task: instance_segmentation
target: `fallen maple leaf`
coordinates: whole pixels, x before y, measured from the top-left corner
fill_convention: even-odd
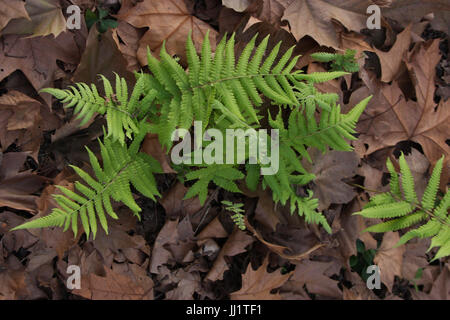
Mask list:
[[[168,53],[173,55],[176,54],[185,62],[185,45],[188,34],[192,30],[192,38],[197,50],[200,50],[203,39],[207,31],[210,30],[210,42],[214,49],[217,32],[206,23],[191,15],[188,10],[183,0],[169,0],[167,1],[147,1],[139,2],[133,6],[131,5],[123,6],[117,15],[118,20],[122,20],[127,22],[137,28],[148,27],[150,28],[140,40],[137,55],[139,61],[142,66],[147,65],[147,45],[151,49],[154,54],[159,55],[159,52],[164,42]]]
[[[412,25],[408,25],[401,33],[397,35],[397,39],[392,48],[387,52],[382,51],[377,49],[374,50],[379,57],[382,71],[382,75],[381,80],[384,82],[389,82],[396,78],[400,73],[401,75],[400,68],[404,58],[409,49],[411,41],[411,29]]]
[[[286,9],[282,18],[288,20],[293,34],[299,40],[308,34],[321,45],[336,48],[340,46],[339,40],[332,22],[334,20],[339,22],[349,30],[358,32],[366,27],[367,15],[360,13],[361,10],[353,11],[356,8],[360,9],[361,1],[335,0],[300,0],[292,2]]]
[[[109,268],[105,268],[105,278],[92,273],[82,277],[81,285],[81,289],[76,289],[72,291],[74,294],[79,295],[85,298],[95,300],[149,300],[153,299],[153,282],[138,282],[128,276],[121,274],[115,272]]]
[[[21,19],[16,19],[12,21],[3,29],[2,34],[30,35],[30,37],[46,36],[52,34],[56,37],[62,32],[66,31],[66,21],[63,14],[58,0],[27,0],[25,6],[27,12],[29,17],[25,17]]]
[[[25,18],[29,19],[28,13],[25,8],[25,3],[21,0],[0,0],[0,6],[2,9],[0,12],[0,34],[2,29],[7,25],[9,21],[14,19]]]
[[[267,255],[262,265],[257,270],[253,270],[250,263],[248,264],[246,272],[242,277],[242,288],[238,291],[230,293],[230,300],[280,300],[281,298],[279,293],[272,294],[271,291],[280,287],[288,280],[292,273],[292,272],[282,274],[279,269],[269,273],[267,271],[269,260]]]
[[[53,80],[55,80],[57,71],[60,70],[56,61],[59,60],[73,64],[77,64],[80,58],[80,49],[75,40],[75,35],[69,32],[61,33],[56,39],[51,36],[32,38],[23,38],[17,35],[5,35],[0,38],[0,81],[7,77],[16,70],[21,70],[30,82],[36,91],[38,91],[43,88],[53,86]],[[50,107],[51,105],[51,95],[45,94],[42,96]]]
[[[399,142],[410,140],[419,143],[429,161],[433,164],[444,154],[447,158],[450,154],[450,148],[446,142],[450,128],[450,124],[448,120],[450,113],[450,100],[445,101],[441,100],[438,105],[434,102],[435,82],[435,67],[440,58],[439,51],[439,39],[429,42],[418,44],[405,62],[411,74],[416,91],[417,101],[406,100],[397,82],[393,81],[391,85],[383,84],[363,69],[360,73],[362,78],[368,87],[363,87],[355,91],[352,95],[350,105],[359,96],[373,93],[374,97],[359,120],[357,129],[361,134],[358,140],[354,142],[357,151],[362,157],[384,148],[394,146]]]

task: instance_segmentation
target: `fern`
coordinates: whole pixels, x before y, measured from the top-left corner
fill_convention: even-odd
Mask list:
[[[244,215],[241,213],[245,211],[242,208],[244,204],[242,203],[233,203],[225,200],[221,202],[226,208],[225,209],[230,212],[235,213],[230,217],[240,230],[244,230],[246,229]]]
[[[103,161],[103,169],[94,154],[87,148],[92,168],[95,174],[96,179],[79,167],[71,166],[84,182],[74,182],[77,193],[63,186],[56,186],[63,193],[54,195],[55,200],[59,206],[48,215],[25,223],[12,230],[49,227],[55,226],[64,227],[65,232],[70,226],[76,236],[78,229],[78,218],[80,219],[84,230],[88,238],[91,231],[95,239],[97,231],[97,219],[107,234],[108,228],[105,212],[114,219],[118,218],[112,207],[111,200],[122,202],[127,206],[139,217],[140,208],[136,203],[131,193],[130,184],[145,196],[155,200],[155,196],[160,195],[156,187],[156,182],[153,175],[154,172],[162,172],[159,163],[144,153],[138,153],[139,146],[145,134],[139,134],[128,148],[106,137],[103,142],[99,142]],[[145,128],[140,129],[145,133]]]
[[[372,198],[362,211],[355,213],[367,218],[396,218],[369,227],[364,231],[373,232],[384,232],[402,230],[413,226],[424,221],[427,221],[420,226],[409,231],[401,237],[397,245],[403,244],[413,238],[432,238],[430,249],[434,247],[440,247],[435,256],[434,260],[450,255],[450,215],[447,213],[450,206],[450,195],[448,192],[438,201],[438,189],[443,165],[444,157],[437,161],[420,203],[415,192],[413,178],[403,153],[402,153],[399,160],[401,181],[391,162],[388,158],[387,167],[391,174],[390,188],[390,192],[380,194]]]
[[[97,181],[75,168],[87,185],[76,183],[75,187],[81,196],[63,189],[64,196],[56,196],[60,205],[51,215],[25,224],[22,228],[60,225],[69,226],[69,218],[73,219],[72,228],[76,233],[76,221],[80,215],[85,232],[92,230],[95,235],[96,215],[106,231],[106,224],[98,200],[105,195],[125,204],[136,214],[139,210],[131,195],[129,184],[133,184],[140,193],[153,199],[158,195],[152,173],[159,170],[153,160],[137,151],[143,136],[149,131],[157,134],[162,145],[170,152],[173,132],[177,129],[191,130],[195,121],[202,121],[203,130],[213,127],[224,133],[228,128],[243,129],[261,128],[278,129],[280,133],[280,164],[277,174],[261,176],[260,170],[267,165],[261,163],[242,165],[208,164],[198,164],[189,168],[185,180],[194,182],[187,193],[186,198],[197,196],[204,204],[211,183],[231,192],[240,192],[236,181],[244,179],[250,189],[256,190],[260,186],[271,189],[275,202],[290,203],[292,213],[296,212],[310,223],[319,223],[329,232],[332,232],[324,216],[317,210],[318,202],[307,189],[308,197],[304,198],[297,195],[297,186],[305,186],[316,177],[304,169],[301,163],[302,157],[311,162],[308,152],[309,147],[316,147],[325,152],[329,149],[348,151],[352,149],[347,140],[354,140],[356,122],[371,98],[362,101],[347,114],[342,114],[336,94],[318,92],[314,85],[340,77],[348,73],[339,70],[306,74],[299,70],[293,70],[300,56],[293,56],[293,47],[280,56],[280,42],[270,52],[266,52],[269,37],[265,38],[257,44],[257,35],[252,39],[243,50],[239,58],[235,58],[235,41],[234,34],[221,40],[213,56],[207,33],[199,55],[189,34],[186,45],[188,67],[187,71],[168,53],[163,43],[159,60],[148,51],[148,67],[152,74],[136,73],[136,84],[130,95],[125,80],[117,76],[114,90],[109,81],[102,76],[105,95],[100,95],[95,86],[79,83],[67,89],[43,89],[65,104],[66,109],[72,107],[83,125],[98,114],[107,116],[107,132],[102,149],[104,169],[99,168],[98,162],[90,151],[91,163],[97,177]],[[280,110],[274,120],[269,113],[263,114],[260,109],[265,99]],[[351,61],[348,54],[345,59],[334,56],[335,61]],[[283,111],[290,114],[286,124],[282,116]],[[143,165],[134,171],[127,169],[138,164]],[[121,162],[114,161],[112,156],[121,157]]]
[[[320,52],[312,54],[311,55],[312,58],[317,61],[327,63],[331,63],[331,71],[337,71],[341,70],[349,72],[358,72],[359,66],[355,58],[356,50],[347,49],[344,54],[337,54]]]

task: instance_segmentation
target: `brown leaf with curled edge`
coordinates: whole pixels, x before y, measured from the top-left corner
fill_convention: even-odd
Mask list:
[[[400,238],[398,232],[388,232],[384,234],[383,239],[381,245],[378,249],[374,259],[374,263],[379,267],[380,271],[380,276],[381,280],[387,287],[389,291],[392,291],[395,276],[402,276],[403,256],[405,250],[405,246],[403,245],[399,247],[394,247]]]
[[[281,274],[280,269],[278,269],[270,273],[267,272],[267,267],[270,260],[267,255],[262,265],[256,270],[252,269],[251,263],[248,264],[246,272],[242,276],[242,286],[240,290],[230,294],[230,300],[280,300],[281,298],[279,293],[271,294],[272,290],[280,287],[288,280],[292,273]]]
[[[28,13],[25,8],[25,3],[21,0],[0,0],[0,6],[2,9],[0,12],[0,34],[2,30],[7,24],[11,20],[21,18],[25,18],[29,19]]]
[[[80,49],[75,41],[76,35],[70,32],[63,32],[56,39],[51,36],[31,38],[23,38],[17,35],[5,35],[0,38],[0,81],[1,81],[15,71],[19,70],[23,72],[36,91],[46,87],[52,87],[58,72],[57,60],[72,64],[78,64],[80,57]],[[51,95],[47,94],[42,94],[43,99],[45,100],[48,106],[51,106]]]
[[[210,30],[210,41],[214,50],[215,45],[215,37],[218,33],[206,23],[191,15],[188,10],[183,0],[168,0],[166,1],[145,1],[136,3],[134,6],[129,5],[123,6],[117,15],[118,20],[125,21],[137,28],[145,27],[149,27],[149,29],[140,40],[140,45],[137,54],[138,60],[142,66],[147,65],[147,45],[155,55],[159,55],[159,52],[164,42],[168,53],[172,55],[176,55],[180,56],[183,62],[186,62],[185,55],[185,45],[188,34],[192,29],[192,40],[199,51],[207,30]]]
[[[430,13],[434,13],[434,18],[431,22],[433,29],[442,31],[450,35],[450,26],[449,22],[450,18],[450,3],[446,0],[396,0],[387,8],[383,8],[382,11],[383,16],[388,17],[398,22],[404,26],[408,25],[411,22],[418,22],[426,15]]]
[[[374,50],[379,57],[382,71],[382,75],[381,80],[387,83],[391,81],[401,74],[400,69],[402,65],[403,59],[408,51],[410,46],[411,40],[411,30],[412,26],[410,23],[401,33],[397,35],[397,39],[392,48],[387,52],[382,51],[377,49]]]
[[[138,29],[124,21],[120,21],[117,28],[112,30],[113,37],[119,49],[128,63],[127,67],[129,71],[139,71],[140,67],[137,57],[137,51],[139,47],[139,41],[142,37],[144,33],[143,29]]]
[[[30,37],[46,36],[52,34],[56,37],[62,32],[66,31],[66,21],[63,14],[58,0],[26,0],[25,8],[29,16],[21,19],[16,19],[12,21],[3,29],[2,34],[11,34],[30,35]]]
[[[242,12],[246,10],[249,6],[251,4],[251,0],[222,0],[222,2],[224,6],[232,9],[238,12]]]
[[[317,176],[314,180],[312,189],[315,195],[319,200],[319,211],[326,209],[331,203],[342,204],[350,202],[356,194],[352,187],[341,180],[355,175],[359,160],[358,156],[353,152],[349,152],[333,151],[323,154],[317,149],[313,149],[309,151],[313,164],[304,161],[305,169]]]
[[[423,300],[450,300],[450,264],[446,263],[441,267],[441,271],[442,270],[434,282],[430,292],[427,294],[423,292],[418,292],[414,291],[412,292],[413,298]]]
[[[335,0],[300,0],[292,2],[286,9],[282,18],[288,20],[293,34],[299,40],[308,34],[321,45],[336,48],[340,46],[339,40],[334,27],[332,21],[338,21],[349,30],[358,32],[366,27],[367,16],[361,10],[361,1]]]
[[[450,100],[445,101],[441,100],[438,105],[434,102],[435,84],[435,66],[440,61],[439,48],[439,39],[421,44],[417,44],[413,51],[409,54],[406,63],[412,77],[418,101],[406,100],[397,82],[393,81],[391,85],[383,84],[365,71],[360,72],[362,78],[368,88],[362,87],[353,93],[349,105],[354,105],[359,97],[374,93],[374,97],[369,103],[358,123],[357,130],[361,133],[358,140],[354,142],[356,149],[360,156],[364,156],[384,148],[395,146],[398,142],[409,140],[419,143],[422,147],[426,157],[433,164],[444,154],[447,158],[450,153],[450,148],[446,142],[450,128]]]
[[[147,282],[137,281],[131,277],[123,274],[117,273],[108,268],[105,268],[105,278],[92,273],[86,276],[82,276],[81,285],[81,289],[74,289],[71,293],[93,300],[151,300],[153,297],[153,282]]]
[[[225,271],[229,269],[228,265],[225,258],[227,256],[231,257],[243,252],[245,252],[245,248],[254,241],[253,237],[242,231],[236,228],[235,228],[232,233],[223,246],[212,267],[205,278],[208,280],[215,281],[223,279],[223,275]]]

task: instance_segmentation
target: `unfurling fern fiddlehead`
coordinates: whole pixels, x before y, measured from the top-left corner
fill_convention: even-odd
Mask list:
[[[450,215],[448,211],[450,207],[450,193],[446,192],[439,200],[438,195],[438,190],[443,163],[443,157],[436,163],[428,184],[420,202],[418,199],[415,189],[413,177],[402,152],[399,160],[400,170],[400,177],[389,158],[387,161],[387,167],[391,175],[390,186],[390,192],[378,194],[372,198],[362,211],[355,213],[367,218],[371,218],[390,219],[390,220],[369,227],[364,231],[373,232],[384,232],[402,230],[418,224],[424,221],[427,221],[418,227],[413,228],[402,236],[397,245],[401,245],[414,238],[432,238],[430,249],[440,247],[433,260],[450,255]]]
[[[159,171],[149,158],[137,152],[142,137],[149,131],[157,134],[161,143],[169,153],[172,146],[172,135],[176,129],[191,129],[195,121],[201,121],[204,130],[213,127],[223,132],[229,128],[239,129],[260,128],[263,118],[269,119],[268,129],[278,129],[280,133],[280,169],[276,174],[261,176],[260,170],[267,165],[260,163],[243,165],[237,164],[196,164],[186,176],[187,180],[196,180],[185,197],[199,196],[202,204],[207,198],[209,182],[232,192],[240,192],[235,181],[244,179],[250,189],[256,189],[259,185],[272,190],[274,200],[286,205],[289,200],[292,213],[296,211],[310,223],[319,223],[329,232],[332,232],[324,216],[317,211],[318,203],[310,191],[305,199],[296,193],[297,185],[304,186],[315,178],[302,167],[301,158],[311,161],[307,149],[313,146],[325,151],[329,148],[340,150],[352,150],[347,140],[354,139],[355,127],[357,121],[370,99],[365,99],[346,114],[341,113],[337,95],[318,92],[313,84],[332,80],[348,73],[338,71],[303,74],[301,70],[293,71],[299,56],[293,56],[293,46],[278,58],[281,42],[266,55],[268,36],[256,45],[256,36],[247,44],[239,58],[235,58],[234,34],[227,40],[226,35],[219,43],[213,56],[208,35],[206,35],[199,56],[189,35],[186,46],[188,70],[184,69],[166,50],[163,44],[158,60],[148,51],[148,64],[151,74],[136,73],[137,82],[130,96],[125,80],[116,76],[115,91],[107,79],[103,77],[105,96],[100,96],[95,85],[77,84],[69,89],[43,89],[70,107],[74,107],[74,113],[85,123],[96,114],[106,115],[108,133],[102,150],[110,148],[121,157],[134,165],[139,160],[142,166],[136,169],[139,174],[109,162],[109,152],[102,151],[105,170],[98,172],[98,166],[90,152],[91,162],[98,180],[89,177],[79,169],[75,169],[89,187],[77,183],[75,187],[82,195],[62,189],[66,197],[57,196],[59,207],[49,216],[27,223],[19,228],[58,225],[64,225],[67,229],[72,218],[72,229],[76,231],[76,220],[79,215],[85,231],[95,233],[96,212],[101,225],[106,229],[99,200],[104,194],[124,203],[135,212],[139,211],[131,195],[129,183],[146,196],[152,197],[158,195],[151,172]],[[280,112],[273,121],[270,115],[261,114],[259,107],[263,104],[263,98],[280,108]],[[281,116],[282,110],[288,110],[290,116],[286,125]],[[316,109],[320,109],[320,120],[316,119]],[[127,138],[134,140],[128,149]]]

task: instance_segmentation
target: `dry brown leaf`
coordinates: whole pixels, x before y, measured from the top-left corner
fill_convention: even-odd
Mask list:
[[[187,215],[191,215],[195,213],[202,208],[198,197],[196,197],[184,200],[183,198],[188,190],[182,183],[178,182],[166,192],[159,201],[164,208],[167,215],[171,218]]]
[[[156,159],[160,164],[162,168],[164,173],[177,173],[170,167],[170,160],[164,149],[162,147],[159,141],[157,134],[147,134],[142,144],[142,152],[146,153]],[[183,194],[181,198],[185,195]]]
[[[262,0],[253,2],[251,6],[248,9],[252,14],[260,20],[267,22],[276,27],[279,27],[281,23],[281,17],[283,16],[285,9],[295,0]]]
[[[336,48],[335,49],[339,48],[340,44],[339,40],[332,22],[333,20],[338,21],[349,30],[358,32],[366,27],[367,16],[353,9],[358,8],[361,1],[335,0],[299,0],[291,3],[286,9],[282,18],[288,20],[293,34],[298,41],[305,36],[308,35],[315,39],[320,45]]]
[[[126,79],[129,88],[131,88],[135,81],[133,74],[127,69],[127,61],[123,56],[113,36],[113,32],[110,28],[107,32],[100,34],[97,30],[97,28],[91,28],[86,43],[86,48],[83,53],[80,63],[74,75],[73,80],[75,82],[79,82],[92,83],[96,84],[100,92],[102,92],[103,84],[98,75],[101,74],[111,81],[115,82],[115,73]]]
[[[245,248],[255,240],[250,236],[244,232],[236,228],[235,228],[232,233],[223,246],[217,258],[216,258],[212,267],[205,278],[208,280],[215,281],[223,279],[223,275],[225,271],[229,269],[228,265],[225,258],[227,256],[231,257],[243,252],[245,252]]]
[[[247,266],[247,270],[242,276],[242,288],[238,291],[230,293],[230,300],[280,300],[281,298],[279,293],[272,294],[271,291],[282,286],[288,279],[292,273],[281,274],[280,269],[275,270],[271,273],[267,273],[267,267],[269,262],[268,255],[261,266],[256,270],[252,269],[251,263]]]
[[[122,6],[117,16],[118,20],[125,21],[137,28],[149,27],[149,29],[140,40],[140,45],[137,54],[138,60],[142,66],[147,65],[147,47],[148,45],[152,53],[159,56],[159,52],[164,42],[168,53],[172,55],[179,55],[185,63],[185,45],[188,34],[192,29],[192,38],[197,50],[200,50],[202,41],[208,29],[210,32],[210,41],[214,49],[215,39],[217,32],[206,23],[191,15],[188,10],[183,0],[169,0],[167,1],[147,1],[139,2],[135,5]]]
[[[0,0],[0,6],[2,9],[0,12],[0,35],[3,28],[7,25],[9,21],[14,19],[25,18],[29,19],[28,13],[25,8],[25,3],[21,0]]]
[[[388,232],[384,234],[382,242],[380,246],[377,251],[376,255],[374,259],[374,263],[380,268],[380,276],[381,280],[387,287],[389,291],[392,291],[395,276],[402,276],[403,255],[405,251],[405,246],[403,245],[399,247],[394,247],[400,238],[397,232]]]
[[[39,176],[28,171],[20,172],[28,154],[23,152],[21,153],[4,153],[0,168],[0,207],[5,206],[19,210],[23,210],[35,213],[37,212],[37,206],[36,201],[39,197],[32,195],[32,194],[38,191],[48,180],[47,178]]]
[[[136,28],[124,21],[120,21],[117,28],[112,30],[113,37],[117,45],[128,63],[127,69],[130,71],[139,71],[140,67],[137,57],[137,51],[139,47],[139,40],[143,37],[144,31]]]
[[[66,32],[61,34],[55,39],[51,36],[32,38],[23,38],[17,35],[6,35],[1,37],[0,42],[0,81],[7,77],[16,70],[22,71],[30,82],[36,91],[46,87],[52,87],[57,76],[58,68],[56,60],[60,60],[67,63],[73,64],[77,64],[80,58],[80,50],[75,40],[76,35],[70,32]],[[41,95],[50,107],[51,105],[51,96],[48,94]]]
[[[309,151],[313,164],[308,163],[304,161],[305,169],[314,174],[316,177],[313,182],[313,188],[314,194],[319,200],[319,211],[327,209],[331,203],[342,204],[350,202],[356,194],[354,188],[343,182],[342,179],[349,178],[355,175],[359,160],[355,152],[347,152],[333,151],[323,154],[316,149]]]
[[[234,10],[238,12],[242,12],[246,10],[249,5],[251,4],[251,0],[222,0],[223,5]]]
[[[444,32],[450,35],[450,26],[449,22],[450,18],[450,3],[446,0],[394,0],[390,7],[382,9],[382,14],[385,16],[397,21],[406,27],[411,22],[418,22],[426,15],[430,13],[434,13],[434,19],[430,22],[433,28]]]
[[[43,107],[40,102],[29,97],[18,91],[11,91],[0,97],[0,142],[4,151],[13,143],[20,147],[24,151],[30,151],[33,158],[37,160],[39,150],[42,139],[42,130],[41,126],[42,122],[41,113]]]
[[[450,128],[450,124],[448,120],[450,113],[450,100],[445,101],[441,100],[438,105],[434,102],[435,82],[435,67],[439,60],[439,40],[419,44],[411,54],[406,64],[412,75],[418,102],[406,100],[396,80],[390,85],[384,84],[375,79],[373,75],[369,75],[366,71],[361,71],[361,77],[368,87],[362,87],[353,93],[349,104],[353,105],[359,97],[374,93],[374,97],[370,102],[358,123],[357,129],[361,134],[358,140],[354,142],[356,149],[362,157],[384,148],[395,146],[399,141],[413,140],[421,145],[427,158],[433,164],[443,155],[449,156],[450,148],[446,142]]]
[[[128,276],[121,274],[115,272],[109,268],[105,268],[105,278],[92,273],[86,276],[82,276],[81,285],[81,289],[74,289],[72,292],[85,298],[93,300],[151,300],[153,297],[153,282],[147,282],[137,281]]]
[[[342,297],[342,293],[338,286],[338,281],[331,279],[327,274],[327,270],[333,267],[334,261],[328,262],[313,261],[306,259],[297,263],[294,273],[287,283],[291,283],[295,287],[303,287],[305,284],[309,293],[313,293],[325,297],[338,299]]]
[[[387,52],[382,51],[377,49],[374,50],[379,57],[382,71],[382,75],[381,80],[384,82],[389,82],[393,80],[400,74],[401,74],[400,70],[404,58],[409,49],[411,41],[411,29],[412,25],[410,23],[401,33],[397,35],[397,39],[392,48]]]
[[[20,19],[16,19],[12,21],[2,30],[2,34],[30,35],[30,37],[46,36],[52,34],[56,37],[62,32],[66,31],[66,21],[63,14],[58,0],[26,0],[25,8],[29,16]]]

